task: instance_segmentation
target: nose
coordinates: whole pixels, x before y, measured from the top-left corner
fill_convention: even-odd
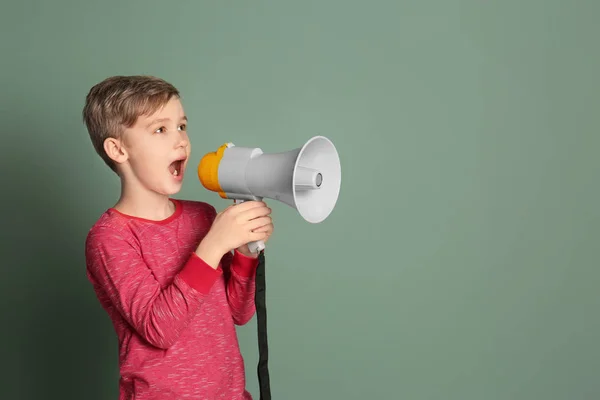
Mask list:
[[[186,148],[189,144],[189,140],[186,132],[185,131],[181,131],[183,132],[180,132],[177,138],[177,143],[176,147],[179,148]]]

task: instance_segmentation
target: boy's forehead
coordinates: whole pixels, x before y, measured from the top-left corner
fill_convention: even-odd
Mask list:
[[[185,115],[184,109],[179,99],[173,98],[168,102],[153,112],[149,114],[144,114],[137,117],[136,125],[142,125],[152,124],[155,120],[156,122],[163,121],[178,120],[183,119],[187,120],[187,117]]]

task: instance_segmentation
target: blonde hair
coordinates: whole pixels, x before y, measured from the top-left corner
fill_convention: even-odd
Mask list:
[[[124,129],[133,126],[139,116],[151,114],[164,105],[174,96],[179,97],[179,91],[171,84],[157,77],[140,75],[134,76],[112,76],[93,86],[87,95],[82,115],[93,145],[96,151],[109,167],[116,172],[115,164],[106,153],[104,149],[104,141],[110,137],[120,139]]]

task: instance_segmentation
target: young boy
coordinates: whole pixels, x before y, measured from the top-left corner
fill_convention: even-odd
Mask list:
[[[190,155],[190,144],[186,129],[187,121],[178,90],[164,80],[146,76],[115,76],[107,79],[92,87],[86,98],[83,117],[95,150],[121,180],[121,194],[116,204],[105,211],[90,230],[86,242],[87,275],[102,306],[111,318],[119,343],[119,400],[178,399],[252,399],[245,387],[244,366],[234,326],[246,324],[254,314],[254,281],[258,255],[250,253],[246,243],[257,240],[267,241],[273,230],[271,211],[264,202],[248,202],[228,207],[220,214],[208,203],[170,198],[180,190]]]

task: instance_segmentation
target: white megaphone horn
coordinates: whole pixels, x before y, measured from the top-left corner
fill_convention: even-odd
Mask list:
[[[284,203],[297,210],[304,219],[311,223],[320,223],[331,214],[339,196],[341,180],[341,169],[339,156],[335,147],[327,137],[315,136],[310,139],[300,148],[285,152],[265,154],[260,148],[244,147],[236,146],[232,143],[223,144],[217,151],[205,154],[198,166],[198,176],[204,188],[218,193],[223,199],[233,199],[236,203],[250,200],[260,201],[264,198],[270,198]],[[249,250],[256,253],[265,247],[262,241],[248,243]]]

